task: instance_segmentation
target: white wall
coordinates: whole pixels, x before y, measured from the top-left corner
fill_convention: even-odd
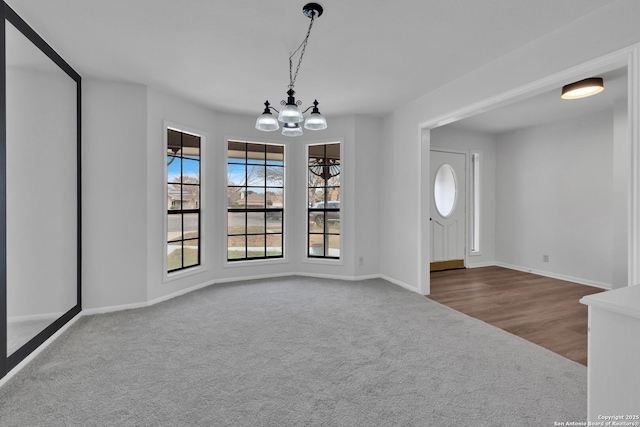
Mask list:
[[[215,271],[212,267],[215,252],[213,223],[219,219],[216,210],[215,195],[216,187],[214,178],[219,167],[220,143],[215,139],[216,119],[215,113],[208,109],[183,100],[152,88],[147,89],[147,114],[145,121],[147,132],[145,159],[147,163],[147,179],[144,194],[146,198],[146,225],[147,237],[145,249],[146,259],[146,296],[145,301],[154,299],[213,280]],[[171,122],[183,130],[195,132],[204,137],[202,149],[201,179],[202,191],[202,215],[201,219],[203,238],[201,264],[198,274],[187,276],[178,273],[176,280],[165,281],[164,261],[166,257],[166,240],[165,219],[167,206],[166,193],[165,170],[167,166],[165,140],[165,121]]]
[[[381,182],[380,224],[386,224],[380,230],[380,271],[382,275],[408,288],[418,290],[419,282],[418,270],[422,263],[429,263],[429,252],[421,252],[420,241],[421,232],[420,225],[420,198],[429,197],[420,183],[420,133],[417,125],[420,119],[415,116],[415,122],[409,117],[394,114],[385,120],[383,126],[383,139],[380,152],[381,165],[384,161],[384,177]],[[410,126],[408,129],[401,126]]]
[[[363,276],[379,274],[379,242],[380,230],[387,226],[380,221],[380,205],[386,203],[385,195],[380,193],[380,184],[386,175],[385,170],[386,166],[384,160],[379,157],[382,128],[382,120],[375,118],[360,116],[355,117],[355,133],[356,137],[353,164],[355,180],[353,196],[355,201],[354,220],[354,276]],[[363,262],[360,266],[360,257]]]
[[[421,167],[428,169],[428,162],[421,166],[421,154],[429,146],[428,141],[422,142],[420,124],[446,117],[461,109],[602,56],[640,42],[640,29],[635,18],[640,15],[640,2],[633,0],[621,0],[604,7],[580,20],[541,38],[414,101],[399,108],[386,118],[384,124],[385,139],[382,145],[381,156],[388,165],[388,172],[381,186],[382,193],[388,196],[388,203],[382,205],[381,222],[394,225],[382,229],[381,240],[381,272],[386,276],[420,289],[424,293],[429,293],[429,276],[421,271],[422,259],[429,260],[428,247],[421,247],[421,237],[429,231],[422,228],[420,199],[405,198],[405,194],[419,194],[424,185],[421,181]],[[416,256],[411,257],[399,251],[398,247],[404,247]],[[422,197],[428,197],[429,193],[422,190]],[[401,202],[405,209],[397,209]],[[393,191],[402,187],[402,192]],[[422,161],[429,159],[426,155]]]
[[[605,287],[610,287],[612,278],[613,224],[613,114],[611,109],[601,112],[556,123],[503,134],[496,138],[496,262],[511,266],[543,272]],[[543,262],[543,255],[549,255],[549,262]]]
[[[255,117],[222,114],[155,89],[133,84],[87,79],[83,87],[83,177],[84,307],[90,309],[146,303],[204,285],[238,279],[293,274],[317,275],[350,279],[379,274],[378,241],[381,168],[379,162],[381,119],[357,116],[329,120],[329,129],[318,132],[307,131],[303,137],[294,138],[284,137],[278,132],[266,133],[255,130]],[[249,141],[283,143],[286,147],[286,189],[285,256],[283,260],[226,263],[226,142],[228,138]],[[165,121],[205,137],[202,170],[203,200],[202,223],[203,238],[202,266],[167,276],[164,271],[166,201],[164,129]],[[343,142],[343,251],[340,262],[306,259],[306,143]],[[356,264],[361,255],[364,262],[362,266]]]
[[[431,147],[467,151],[467,165],[470,161],[469,152],[480,152],[480,253],[476,255],[468,254],[467,263],[468,267],[488,265],[493,265],[495,261],[495,190],[496,178],[495,174],[496,166],[496,150],[495,135],[458,129],[450,125],[432,129],[430,137],[431,141]],[[471,212],[471,206],[467,206],[467,212]],[[469,235],[466,240],[469,242]]]
[[[629,228],[628,223],[629,171],[630,153],[628,141],[628,116],[627,99],[615,102],[613,110],[613,183],[612,195],[613,201],[613,222],[612,285],[614,289],[630,285],[628,270],[629,237],[628,232]]]
[[[82,88],[82,165],[83,309],[138,303],[146,301],[147,257],[147,91],[143,85],[110,82],[84,78]]]

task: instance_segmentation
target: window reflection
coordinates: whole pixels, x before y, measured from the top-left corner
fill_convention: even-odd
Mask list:
[[[340,157],[340,144],[336,143],[311,145],[308,146],[308,172],[307,176],[308,188],[308,220],[307,224],[308,240],[308,257],[317,258],[340,258],[341,211],[340,207],[341,201],[341,195],[340,178],[341,174]]]

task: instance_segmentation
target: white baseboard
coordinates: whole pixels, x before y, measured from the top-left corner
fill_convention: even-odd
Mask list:
[[[371,275],[353,276],[333,275],[329,274],[307,273],[303,273],[298,272],[290,275],[297,276],[319,278],[349,281],[358,281],[363,280],[380,278],[380,275]]]
[[[310,273],[293,272],[291,273],[282,273],[262,275],[256,275],[221,279],[210,281],[188,288],[145,302],[102,307],[87,309],[83,309],[80,315],[90,315],[107,313],[140,308],[148,307],[194,291],[200,289],[217,284],[230,283],[242,281],[266,279],[282,277],[296,276],[320,278],[350,281],[355,281],[381,278],[406,289],[418,293],[417,288],[383,275],[377,274],[357,276],[348,276]]]
[[[180,296],[184,295],[191,292],[207,287],[216,283],[215,279],[214,281],[210,281],[197,285],[163,296],[154,299],[147,302],[147,306],[151,306],[174,298]]]
[[[310,277],[332,279],[350,281],[356,281],[372,279],[382,279],[389,282],[408,290],[417,293],[419,293],[417,288],[400,281],[392,278],[388,276],[380,274],[376,274],[355,276],[348,276],[332,275],[309,273],[296,273],[293,275],[297,275],[305,277]]]
[[[282,277],[287,277],[297,275],[302,275],[298,273],[275,273],[273,274],[256,275],[239,277],[227,278],[215,280],[212,284],[219,284],[236,282],[241,281],[255,280],[275,278]]]
[[[413,292],[418,293],[420,293],[419,292],[418,288],[407,284],[398,280],[397,280],[385,275],[379,275],[379,277],[383,279],[399,286]]]
[[[52,313],[40,314],[21,316],[13,316],[7,317],[7,323],[16,323],[28,321],[47,320],[55,320],[62,316],[66,312],[60,312],[58,313]]]
[[[474,268],[478,268],[495,266],[497,265],[493,262],[480,262],[478,263],[467,263],[466,268],[472,269]]]
[[[108,306],[88,309],[83,309],[80,314],[81,316],[90,315],[101,314],[120,311],[140,308],[147,307],[149,303],[144,302],[140,303],[135,303],[112,306]]]
[[[365,275],[355,276],[350,280],[357,281],[364,280],[377,279],[384,278],[379,274],[372,274],[370,275]],[[384,279],[388,281],[390,280]]]
[[[526,272],[542,276],[571,282],[584,285],[601,288],[607,290],[611,290],[613,285],[605,283],[594,281],[587,279],[579,278],[546,271],[528,268],[509,264],[505,263],[497,262],[494,264],[497,266],[514,270]]]
[[[75,323],[82,315],[82,313],[79,313],[57,331],[42,344],[26,357],[12,369],[2,378],[0,380],[0,387],[2,387],[6,382],[20,371],[26,366],[46,348]]]
[[[297,272],[292,274],[292,275],[297,276],[328,279],[339,280],[352,281],[355,279],[354,278],[350,276],[334,275],[330,274],[308,273],[303,273]]]
[[[191,292],[211,285],[217,282],[214,281],[210,281],[198,285],[156,298],[147,302],[135,303],[86,309],[82,309],[81,315],[91,315],[108,313],[132,309],[142,308],[151,306]]]

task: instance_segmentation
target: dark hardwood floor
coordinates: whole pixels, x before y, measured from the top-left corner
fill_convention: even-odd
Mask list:
[[[454,270],[431,273],[431,293],[429,298],[449,307],[509,332],[582,364],[587,365],[587,307],[579,303],[580,297],[604,291],[602,289],[498,267],[484,267],[482,268]]]

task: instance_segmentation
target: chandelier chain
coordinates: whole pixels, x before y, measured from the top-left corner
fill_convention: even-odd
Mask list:
[[[305,38],[298,48],[290,55],[289,59],[290,77],[290,81],[289,88],[293,89],[296,81],[301,64],[306,48],[310,34],[314,21],[315,16],[312,15],[310,24]],[[292,59],[301,49],[300,55],[296,69],[295,74],[292,73]]]

